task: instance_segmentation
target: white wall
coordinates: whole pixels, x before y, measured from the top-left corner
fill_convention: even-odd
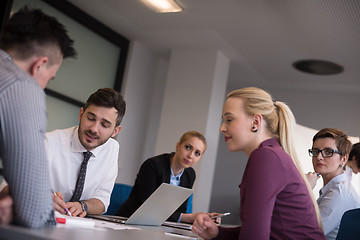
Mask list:
[[[360,125],[358,119],[360,119],[360,112],[359,108],[360,96],[358,92],[345,92],[334,89],[326,89],[322,90],[320,89],[312,90],[310,85],[308,90],[295,87],[291,88],[268,88],[273,97],[273,98],[281,100],[287,103],[292,110],[299,124],[316,129],[321,129],[327,127],[341,128],[346,133],[351,136],[360,136]]]
[[[136,175],[141,164],[145,159],[145,157],[149,157],[154,154],[155,142],[157,135],[158,123],[160,114],[163,91],[163,84],[166,73],[166,62],[153,55],[149,50],[137,42],[133,42],[130,47],[129,55],[124,83],[122,87],[122,93],[127,104],[126,111],[122,124],[122,129],[116,138],[120,142],[119,165],[119,172],[116,182],[133,185]]]
[[[165,152],[174,151],[176,143],[184,132],[191,130],[195,130],[203,133],[207,140],[208,147],[202,159],[194,166],[196,173],[196,180],[193,188],[194,190],[193,207],[194,211],[207,211],[209,206],[211,187],[208,183],[212,181],[215,166],[219,132],[214,130],[220,125],[222,104],[225,95],[229,65],[229,59],[219,51],[204,49],[174,49],[171,53],[163,103],[156,148],[156,154],[160,154]]]

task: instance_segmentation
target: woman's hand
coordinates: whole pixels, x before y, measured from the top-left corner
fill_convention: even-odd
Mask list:
[[[199,214],[196,218],[192,227],[192,232],[196,234],[205,239],[211,239],[216,237],[219,233],[218,227],[211,218],[208,214]]]
[[[305,175],[312,189],[314,189],[315,185],[316,185],[317,181],[320,177],[320,175],[319,175],[315,172],[312,173],[310,172],[306,174]]]
[[[198,215],[202,214],[206,214],[207,215],[211,218],[216,217],[218,215],[220,215],[220,213],[216,213],[214,212],[212,213],[199,212],[195,213],[183,213],[181,217],[181,222],[192,223],[194,222]],[[221,223],[221,218],[216,218],[212,220],[218,225],[222,224]]]
[[[212,218],[216,225],[220,226],[221,224],[221,217],[213,218],[219,215],[221,215],[221,213],[218,213],[214,212],[207,215],[211,216],[209,217]]]
[[[181,217],[181,221],[180,219],[181,222],[192,223],[194,222],[198,215],[202,214],[206,214],[208,213],[198,212],[196,213],[183,213]]]

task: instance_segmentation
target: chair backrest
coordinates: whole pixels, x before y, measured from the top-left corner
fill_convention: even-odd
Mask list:
[[[354,209],[346,211],[343,215],[341,220],[338,234],[336,239],[339,240],[353,240],[360,239],[360,208],[356,208],[358,209]]]
[[[123,204],[128,198],[132,189],[132,186],[130,185],[118,183],[115,183],[111,196],[110,201],[110,203],[106,213],[103,214],[106,215],[115,215],[120,208]]]
[[[192,213],[192,203],[193,195],[192,193],[188,199],[187,205],[187,209],[186,213]]]

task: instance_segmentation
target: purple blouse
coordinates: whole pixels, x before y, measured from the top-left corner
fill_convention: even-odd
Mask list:
[[[255,150],[250,155],[240,186],[240,218],[243,226],[236,228],[225,228],[219,227],[219,236],[215,239],[313,239],[325,239],[323,232],[319,228],[313,203],[307,189],[306,185],[291,158],[282,148],[276,139],[272,138],[265,141]]]

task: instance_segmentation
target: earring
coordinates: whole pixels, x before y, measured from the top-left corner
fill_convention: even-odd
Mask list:
[[[339,165],[343,168],[344,166],[344,164]]]
[[[252,132],[257,132],[257,128],[256,130],[255,127],[252,127]]]

